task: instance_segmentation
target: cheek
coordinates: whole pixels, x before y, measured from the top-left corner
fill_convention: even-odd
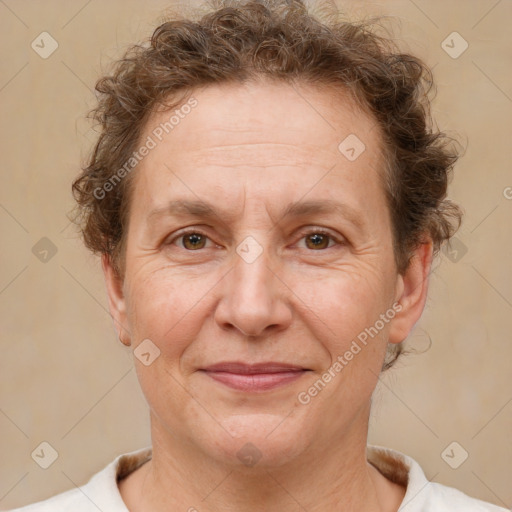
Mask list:
[[[323,341],[331,355],[342,353],[346,348],[364,329],[374,325],[380,314],[385,312],[388,308],[386,283],[379,278],[381,274],[377,272],[373,273],[375,279],[368,279],[368,275],[354,270],[343,269],[338,271],[333,271],[326,276],[310,280],[296,280],[297,285],[292,289],[302,305],[303,314],[309,319],[308,324],[316,327],[317,338]]]
[[[201,306],[201,300],[208,288],[190,279],[185,279],[176,272],[154,272],[145,276],[140,275],[134,280],[129,292],[128,307],[128,314],[135,344],[147,338],[151,339],[160,349],[164,353],[181,351],[189,340],[193,339],[200,327],[200,323],[193,320]]]

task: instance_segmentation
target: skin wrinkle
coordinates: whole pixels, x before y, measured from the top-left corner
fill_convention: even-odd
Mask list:
[[[213,87],[196,95],[201,108],[193,111],[174,133],[153,149],[137,170],[126,249],[126,277],[119,284],[105,257],[103,261],[112,314],[131,328],[133,349],[144,339],[150,339],[162,353],[148,368],[136,361],[138,378],[150,408],[153,458],[120,483],[122,497],[132,511],[183,509],[199,504],[202,511],[296,510],[297,502],[312,512],[335,509],[396,512],[404,490],[389,481],[366,461],[365,452],[371,398],[389,341],[401,342],[422,313],[427,289],[421,280],[430,258],[419,258],[406,275],[397,275],[391,243],[391,225],[384,192],[378,177],[379,139],[368,131],[372,123],[338,101],[336,109],[324,113],[339,130],[337,134],[305,103],[296,103],[296,93],[284,84],[263,84],[247,86]],[[197,369],[224,360],[287,361],[311,370],[294,383],[259,395],[237,392],[211,380]],[[306,406],[297,403],[297,392],[308,389],[364,329],[372,324],[399,299],[404,309]],[[194,218],[154,224],[154,231],[148,236],[145,219],[151,210],[178,197],[208,200],[238,215],[234,222],[223,225]],[[195,160],[205,156],[204,134],[208,134],[208,144],[225,144],[225,133],[209,125],[229,124],[235,114],[239,123],[260,119],[251,147],[245,138],[243,146],[254,157],[243,166],[231,166],[232,151],[223,152],[226,163],[223,170]],[[365,226],[359,235],[352,235],[348,224],[325,216],[278,219],[279,230],[271,229],[286,204],[303,199],[320,200],[328,198],[349,203],[361,210]],[[258,143],[269,138],[285,143],[272,146],[277,158],[287,145],[308,146],[318,159],[318,165],[310,165],[307,154],[278,169],[259,165],[269,157],[269,146]],[[334,148],[350,132],[363,134],[367,150],[353,163],[339,154],[336,171],[325,174],[333,163],[327,148]],[[302,231],[314,231],[318,225],[348,238],[351,244],[335,249],[311,250],[303,246]],[[202,230],[212,239],[205,249],[190,251],[176,246],[162,245],[162,240],[186,226]],[[259,258],[249,264],[235,253],[236,246],[249,234],[264,248]],[[253,468],[243,466],[236,454],[246,442],[256,445],[263,457]],[[301,93],[318,106],[324,93],[305,86]],[[291,135],[288,121],[303,124]],[[234,144],[241,142],[236,131],[230,135]],[[218,485],[205,502],[200,500]]]
[[[279,213],[279,217],[270,212],[267,206],[263,205],[272,222],[272,227],[269,231],[287,222],[289,223],[300,218],[307,220],[308,218],[326,216],[324,217],[336,216],[336,220],[341,223],[349,223],[357,228],[357,232],[352,226],[351,236],[355,236],[359,232],[367,232],[362,212],[353,208],[348,204],[335,201],[331,199],[324,199],[319,201],[305,200],[291,203]],[[169,202],[152,210],[146,217],[146,232],[158,228],[158,220],[179,217],[186,220],[188,216],[200,218],[204,217],[209,222],[214,220],[227,230],[230,224],[234,224],[237,219],[241,218],[241,214],[222,209],[218,210],[214,207],[210,207],[208,202],[202,201],[177,199]],[[347,236],[337,235],[349,242]],[[221,234],[226,237],[226,232]],[[290,216],[295,218],[290,220]]]

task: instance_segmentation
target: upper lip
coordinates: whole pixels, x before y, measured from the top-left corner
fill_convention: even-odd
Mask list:
[[[224,372],[236,374],[256,374],[275,373],[297,371],[302,371],[307,369],[300,366],[279,362],[263,362],[250,364],[238,361],[227,361],[217,363],[201,369],[201,370],[216,372]]]

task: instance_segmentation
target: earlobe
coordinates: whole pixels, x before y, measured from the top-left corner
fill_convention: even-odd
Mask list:
[[[397,288],[397,302],[400,304],[401,308],[392,321],[389,333],[389,343],[399,343],[405,340],[421,316],[426,302],[433,251],[432,241],[421,243],[416,249],[408,267],[404,274],[398,276],[399,281]]]
[[[127,326],[126,303],[123,288],[123,281],[118,274],[112,263],[111,258],[108,254],[102,254],[101,259],[104,276],[108,297],[110,313],[114,324],[114,328],[120,341],[128,347],[131,343],[131,336]]]

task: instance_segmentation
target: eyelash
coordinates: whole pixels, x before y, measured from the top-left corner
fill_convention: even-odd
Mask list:
[[[310,235],[319,234],[328,237],[331,241],[335,242],[335,245],[342,246],[347,244],[347,242],[339,240],[329,232],[319,228],[306,231],[302,232],[301,231],[299,241]],[[192,229],[179,233],[171,240],[164,245],[173,245],[174,242],[185,237],[189,235],[195,234],[200,235],[206,238],[211,241],[208,235],[202,231],[198,229]],[[313,252],[320,252],[325,251],[334,247],[335,246],[331,246],[317,251],[311,250]],[[196,252],[202,249],[190,250],[180,247],[182,249],[188,252]]]

